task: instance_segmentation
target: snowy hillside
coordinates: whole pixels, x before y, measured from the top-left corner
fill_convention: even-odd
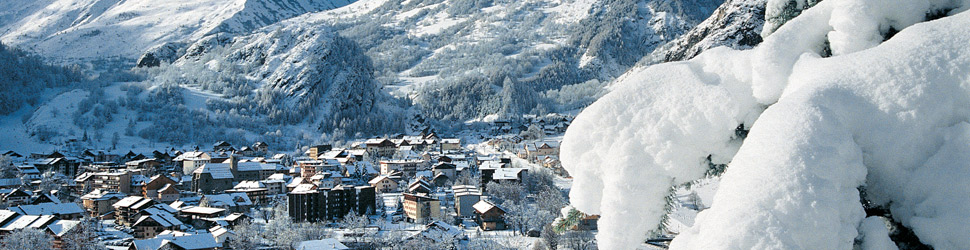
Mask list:
[[[675,38],[708,16],[721,2],[717,0],[619,0],[442,1],[438,0],[364,0],[342,8],[303,16],[284,21],[284,25],[319,22],[330,23],[343,35],[357,42],[373,60],[387,91],[397,96],[413,98],[429,117],[448,120],[467,120],[494,114],[540,112],[571,110],[588,104],[587,98],[561,98],[578,89],[581,96],[593,96],[601,90],[602,82],[618,75],[658,45]],[[509,107],[501,102],[503,96],[516,96],[519,102]],[[519,94],[500,93],[507,81]]]
[[[0,16],[0,40],[7,44],[31,50],[45,57],[53,58],[65,63],[76,63],[97,58],[114,57],[129,59],[137,58],[147,49],[163,43],[181,41],[191,41],[216,32],[227,32],[232,33],[247,32],[283,19],[306,13],[331,9],[349,4],[352,0],[326,0],[322,1],[296,0],[176,0],[163,1],[143,0],[32,0],[28,1],[0,1],[0,9],[4,10]]]
[[[228,119],[234,122],[209,124],[197,127],[201,132],[210,129],[220,130],[235,128],[255,136],[274,133],[284,126],[297,126],[306,128],[296,131],[286,130],[291,133],[331,133],[336,130],[352,133],[363,132],[367,134],[400,130],[402,126],[389,127],[397,123],[404,114],[394,107],[392,98],[379,91],[381,86],[374,80],[372,63],[355,43],[338,35],[326,25],[272,25],[243,36],[230,37],[220,34],[210,35],[188,46],[183,54],[175,62],[146,70],[153,75],[148,81],[150,95],[162,94],[165,98],[149,97],[145,112],[160,106],[173,109],[171,114],[182,113],[177,110],[184,109],[219,120]],[[160,121],[171,119],[162,114],[151,114],[149,120],[157,120],[144,136],[165,140],[192,141],[196,138],[163,133],[155,134],[150,131],[170,131],[181,126]]]
[[[583,212],[600,214],[598,241],[603,249],[628,249],[639,245],[664,217],[664,200],[671,187],[703,178],[711,163],[729,163],[709,208],[698,215],[693,225],[674,239],[670,249],[868,249],[916,248],[923,244],[936,249],[970,249],[970,181],[967,153],[970,147],[970,54],[966,48],[970,41],[970,1],[901,1],[825,0],[783,24],[754,49],[742,51],[725,48],[710,49],[691,60],[632,69],[613,84],[614,90],[581,113],[566,133],[561,151],[564,166],[575,178],[570,201]],[[781,6],[789,0],[769,1],[768,6]],[[797,7],[807,7],[806,1],[793,1]]]

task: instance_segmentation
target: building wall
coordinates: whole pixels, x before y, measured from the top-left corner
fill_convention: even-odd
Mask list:
[[[480,201],[480,195],[464,195],[462,196],[458,196],[455,203],[456,207],[456,211],[460,217],[470,217],[475,215],[473,205]]]

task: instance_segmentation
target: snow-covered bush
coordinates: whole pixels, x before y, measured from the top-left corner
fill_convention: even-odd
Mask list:
[[[689,61],[633,69],[611,85],[612,91],[581,113],[566,133],[562,148],[563,165],[575,179],[570,201],[581,211],[600,215],[598,242],[605,249],[635,248],[664,217],[664,198],[670,187],[703,178],[710,164],[729,163],[710,208],[698,214],[693,226],[680,232],[671,244],[671,249],[852,249],[857,242],[866,247],[886,239],[868,223],[860,200],[887,207],[890,214],[880,214],[911,230],[921,242],[937,249],[970,249],[970,189],[967,154],[970,143],[970,79],[970,55],[965,48],[970,42],[970,13],[961,12],[970,6],[967,1],[901,1],[825,0],[790,20],[752,50],[739,51],[723,48],[710,50]],[[739,124],[753,124],[742,145],[736,133]],[[941,12],[948,16],[920,24]],[[867,195],[862,198],[858,190],[864,186]],[[822,58],[829,47],[832,57]]]

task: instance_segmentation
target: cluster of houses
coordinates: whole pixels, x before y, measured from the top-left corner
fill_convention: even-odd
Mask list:
[[[129,249],[220,249],[234,225],[251,218],[253,208],[286,204],[290,219],[296,222],[336,221],[350,213],[365,214],[384,213],[408,222],[423,224],[432,229],[453,232],[453,228],[439,220],[450,206],[458,218],[475,221],[482,230],[504,230],[503,210],[482,194],[485,184],[495,181],[521,181],[529,169],[512,167],[511,160],[495,155],[480,155],[463,147],[461,139],[445,138],[430,134],[369,139],[354,142],[344,147],[325,145],[310,146],[300,155],[272,154],[267,143],[260,142],[238,148],[228,142],[217,142],[208,150],[194,149],[187,151],[167,149],[144,153],[113,154],[108,152],[89,150],[74,154],[55,152],[23,156],[10,150],[2,155],[14,163],[11,167],[17,175],[0,179],[0,206],[8,209],[0,211],[0,234],[29,227],[46,230],[56,238],[71,230],[85,218],[110,222],[134,238],[124,243]],[[558,142],[524,143],[522,158],[537,161],[558,157]],[[60,188],[43,192],[41,187],[55,180]]]
[[[528,131],[532,127],[538,128],[544,135],[548,135],[563,134],[574,118],[573,116],[560,114],[549,114],[544,116],[528,115],[524,115],[519,119],[500,119],[492,121],[490,125],[489,132],[494,135],[511,134],[518,134],[524,131]],[[537,139],[535,138],[522,138],[525,139]]]

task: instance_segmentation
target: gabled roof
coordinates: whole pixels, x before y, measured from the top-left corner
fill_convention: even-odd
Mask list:
[[[79,225],[82,222],[75,220],[59,220],[47,226],[47,231],[59,237],[64,236],[68,232]]]
[[[234,177],[232,174],[229,164],[223,163],[208,163],[199,168],[198,168],[193,171],[194,174],[202,174],[207,173],[211,174],[213,179],[233,179]]]
[[[144,215],[139,218],[133,225],[139,225],[144,222],[150,220],[154,221],[163,227],[169,228],[174,227],[178,227],[184,224],[176,218],[171,211],[154,206],[144,210],[143,213]],[[169,207],[163,204],[159,204],[162,205]]]
[[[117,202],[112,205],[115,209],[124,208],[139,210],[142,209],[147,208],[148,206],[153,204],[153,200],[138,196],[129,196]]]
[[[78,214],[83,214],[84,210],[76,203],[43,203],[35,205],[22,205],[15,207],[10,208],[10,210],[21,214],[28,215],[55,215]]]
[[[374,185],[381,182],[382,181],[386,179],[386,180],[390,180],[391,179],[387,176],[385,175],[381,175],[372,179],[368,182],[369,184]]]
[[[498,209],[501,213],[505,213],[507,212],[503,209],[491,203],[486,200],[480,200],[479,202],[473,205],[473,207],[477,213],[482,214],[483,214],[493,209]]]
[[[175,161],[190,160],[195,160],[203,158],[204,156],[208,156],[208,154],[204,152],[200,151],[190,151],[181,154],[173,160]]]
[[[262,188],[266,188],[266,186],[260,181],[242,181],[240,182],[232,188],[238,190],[255,189]]]

